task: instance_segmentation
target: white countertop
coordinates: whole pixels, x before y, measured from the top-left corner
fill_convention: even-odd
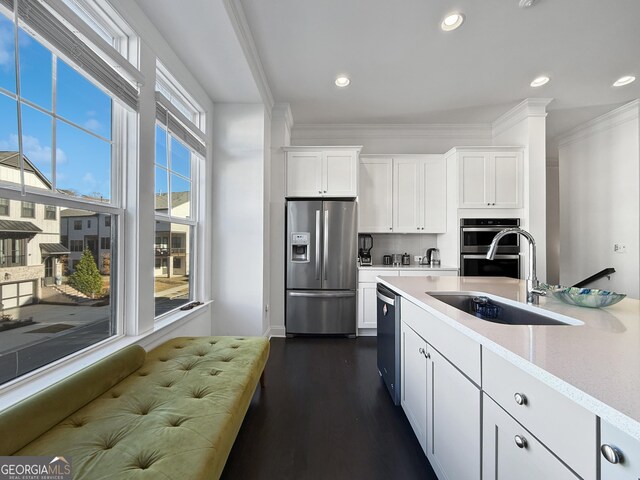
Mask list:
[[[548,326],[505,325],[479,319],[437,300],[424,292],[431,291],[455,291],[484,292],[526,304],[525,281],[515,279],[488,277],[458,277],[454,276],[436,277],[382,277],[378,279],[404,297],[438,317],[460,331],[591,411],[604,420],[640,440],[640,301],[626,298],[616,305],[601,309],[584,308],[565,304],[551,297],[541,297],[539,306],[532,306],[580,320],[585,325],[573,326]]]
[[[377,270],[410,270],[443,271],[456,271],[459,269],[456,267],[443,265],[439,266],[432,266],[416,264],[408,265],[389,265],[375,264],[371,266],[364,266],[358,265],[358,269],[366,270],[364,269]]]

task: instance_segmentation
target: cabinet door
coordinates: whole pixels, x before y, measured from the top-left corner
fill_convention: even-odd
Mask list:
[[[425,358],[427,346],[426,342],[414,331],[402,321],[401,328],[401,405],[418,439],[423,451],[427,452],[426,418],[427,414],[427,363]]]
[[[459,208],[487,208],[491,202],[488,195],[489,180],[487,176],[489,168],[489,155],[482,153],[465,153],[459,154],[459,173],[460,177],[459,192]]]
[[[388,232],[392,230],[393,178],[392,158],[367,158],[360,156],[359,185],[359,226],[358,231],[362,233]]]
[[[376,285],[375,283],[360,283],[358,290],[358,328],[377,328],[377,308]]]
[[[427,456],[439,480],[454,480],[463,479],[467,480],[480,479],[481,475],[480,441],[481,435],[481,395],[480,390],[430,345],[428,346],[427,375]]]
[[[322,152],[287,152],[287,162],[286,166],[287,184],[287,197],[317,197],[322,195]]]
[[[492,199],[489,199],[492,207],[499,208],[522,208],[522,190],[523,186],[522,163],[522,155],[517,152],[515,153],[497,153],[491,154],[491,171],[488,177]]]
[[[444,156],[438,155],[423,160],[421,176],[422,183],[421,187],[422,199],[421,203],[422,209],[422,218],[421,233],[446,233],[446,164]]]
[[[394,158],[393,165],[394,172],[393,177],[393,231],[399,233],[419,233],[422,225],[421,215],[422,211],[420,204],[420,176],[421,164],[420,160],[413,158]]]
[[[322,186],[323,196],[336,197],[357,197],[357,176],[358,160],[356,152],[352,151],[328,151],[323,153],[323,161]]]
[[[541,443],[491,399],[488,395],[483,395],[483,478],[499,480],[539,480],[543,479],[564,480],[575,480],[580,479],[560,461]]]
[[[607,423],[603,421],[601,423],[601,447],[605,445],[615,450],[618,456],[618,463],[611,463],[601,452],[600,465],[601,473],[600,480],[638,480],[640,477],[640,442]]]

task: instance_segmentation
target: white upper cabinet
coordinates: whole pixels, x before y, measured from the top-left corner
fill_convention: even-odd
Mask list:
[[[420,216],[420,205],[421,189],[420,160],[413,158],[394,158],[393,165],[393,182],[394,186],[393,197],[393,232],[402,233],[415,233],[421,231],[422,223]]]
[[[358,193],[358,159],[360,147],[285,147],[286,157],[286,173],[287,197],[356,197]]]
[[[505,147],[493,150],[488,149],[476,150],[461,148],[456,148],[459,172],[459,208],[522,208],[523,202],[523,155],[521,147]]]
[[[393,175],[392,157],[370,157],[360,156],[359,185],[359,212],[358,216],[359,222],[358,232],[379,233],[392,231]]]
[[[369,156],[363,155],[360,160],[360,171],[359,204],[360,217],[359,232],[432,233],[442,233],[446,231],[446,164],[443,155],[401,155],[383,156],[373,155]]]

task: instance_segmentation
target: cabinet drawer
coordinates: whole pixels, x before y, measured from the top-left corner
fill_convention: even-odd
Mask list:
[[[516,421],[498,405],[485,395],[483,395],[483,454],[482,471],[484,479],[507,480],[517,479],[522,480],[579,480],[577,476],[558,459],[526,429]]]
[[[398,276],[398,270],[379,270],[359,269],[358,274],[358,283],[371,282],[376,282],[376,277],[381,276]]]
[[[597,467],[595,453],[597,446],[597,423],[596,416],[555,390],[549,387],[514,365],[485,348],[482,353],[482,386],[484,391],[503,408],[581,476],[586,480],[595,480]],[[520,395],[520,404],[516,398],[516,394]]]
[[[480,344],[471,339],[428,312],[402,297],[400,314],[403,321],[424,338],[441,354],[477,385],[480,385],[481,375],[480,359],[481,355]]]
[[[601,469],[601,480],[636,480],[640,478],[640,442],[623,432],[601,420],[601,438],[600,447],[607,446],[615,450],[618,456],[618,463],[612,463],[606,459],[601,450],[601,457],[600,461]]]

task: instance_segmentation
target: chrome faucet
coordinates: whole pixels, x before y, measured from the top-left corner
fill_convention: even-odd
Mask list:
[[[503,230],[496,234],[491,243],[486,258],[489,260],[494,260],[499,242],[503,237],[509,234],[519,234],[525,237],[529,244],[529,267],[528,278],[526,279],[527,297],[527,303],[537,304],[540,295],[546,295],[546,291],[539,289],[539,282],[536,275],[536,245],[533,236],[528,232],[520,228],[509,228]]]

